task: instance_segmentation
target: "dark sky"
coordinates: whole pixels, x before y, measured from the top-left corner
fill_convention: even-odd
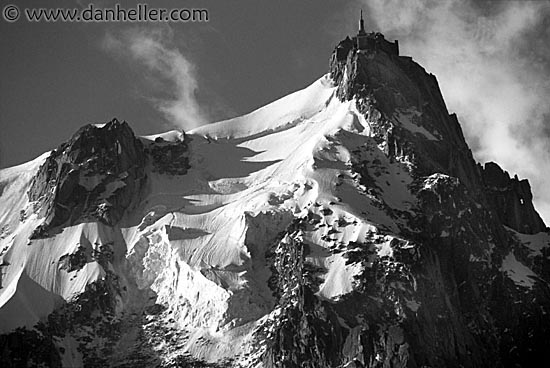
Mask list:
[[[156,24],[100,23],[31,23],[21,19],[14,23],[8,23],[1,19],[0,24],[0,47],[2,54],[0,61],[0,167],[6,167],[26,161],[58,145],[84,124],[109,120],[114,117],[128,121],[138,134],[157,133],[170,128],[163,116],[147,100],[146,96],[149,92],[148,80],[140,80],[140,74],[130,64],[106,51],[102,46],[106,33],[116,33],[129,28],[155,28]],[[347,32],[335,32],[342,12],[336,1],[156,1],[150,6],[170,8],[206,8],[209,12],[209,23],[170,23],[176,45],[196,67],[199,103],[206,107],[210,120],[219,120],[248,112],[273,100],[305,86],[326,73],[331,49]],[[19,8],[44,6],[44,1],[13,0]],[[55,1],[56,7],[75,7],[80,6],[74,1]],[[133,2],[120,2],[125,7],[131,7]],[[356,20],[350,20],[350,30],[354,29]]]

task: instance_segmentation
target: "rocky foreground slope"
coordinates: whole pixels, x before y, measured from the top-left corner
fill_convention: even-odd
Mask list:
[[[204,126],[186,134],[175,131],[151,137],[136,137],[128,124],[117,121],[82,127],[69,141],[29,163],[0,171],[0,247],[2,278],[0,293],[0,356],[2,366],[175,367],[531,367],[544,356],[550,341],[550,234],[533,206],[529,182],[511,177],[495,163],[476,164],[455,115],[448,113],[436,80],[409,57],[399,56],[398,47],[377,34],[362,34],[340,42],[330,59],[330,72],[310,86],[242,117]]]

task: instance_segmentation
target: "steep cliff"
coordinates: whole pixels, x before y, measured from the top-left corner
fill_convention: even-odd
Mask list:
[[[532,201],[533,197],[529,183],[527,179],[519,180],[516,175],[513,179],[494,162],[488,162],[481,171],[487,197],[502,223],[507,226],[522,233],[533,234],[544,231],[546,227],[541,218],[534,208]]]
[[[126,122],[121,123],[115,119],[101,126],[93,125],[86,125],[73,135],[70,140],[53,150],[35,176],[27,193],[30,201],[35,203],[35,207],[39,208],[39,216],[45,219],[32,237],[45,236],[59,227],[71,225],[80,222],[98,220],[108,225],[115,225],[122,217],[125,211],[132,203],[136,193],[140,192],[145,179],[144,166],[146,157],[142,143],[134,135],[132,130]]]

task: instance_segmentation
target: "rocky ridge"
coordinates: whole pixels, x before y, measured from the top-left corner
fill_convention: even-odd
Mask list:
[[[144,166],[146,159],[142,143],[135,136],[128,124],[115,119],[103,126],[90,124],[83,127],[72,136],[70,140],[53,150],[32,181],[28,194],[29,199],[39,210],[39,216],[44,218],[44,223],[34,232],[33,237],[46,236],[57,228],[75,224],[79,222],[97,220],[112,226],[121,219],[126,209],[131,206],[135,193],[139,193],[145,180]]]

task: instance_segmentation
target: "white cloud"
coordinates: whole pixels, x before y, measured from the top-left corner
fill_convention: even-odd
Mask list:
[[[174,46],[172,41],[173,37],[169,28],[158,28],[152,29],[132,28],[116,33],[107,33],[103,41],[103,45],[105,49],[121,57],[137,70],[142,77],[148,81],[149,92],[154,94],[148,98],[171,124],[184,129],[189,130],[209,122],[206,113],[200,106],[196,97],[196,92],[198,88],[196,68],[189,58],[185,57],[178,48]]]
[[[512,174],[528,178],[532,184],[536,206],[546,222],[550,222],[550,176],[550,137],[543,123],[549,123],[550,113],[550,81],[548,77],[550,33],[545,25],[550,15],[550,3],[534,1],[517,2],[507,1],[476,4],[472,2],[453,0],[438,1],[428,0],[399,1],[395,0],[362,0],[355,3],[353,11],[356,15],[358,7],[363,7],[368,15],[367,28],[382,32],[390,39],[399,39],[401,54],[411,56],[428,71],[436,75],[450,111],[456,112],[476,157],[480,162],[495,161]],[[536,40],[544,36],[547,41]]]

